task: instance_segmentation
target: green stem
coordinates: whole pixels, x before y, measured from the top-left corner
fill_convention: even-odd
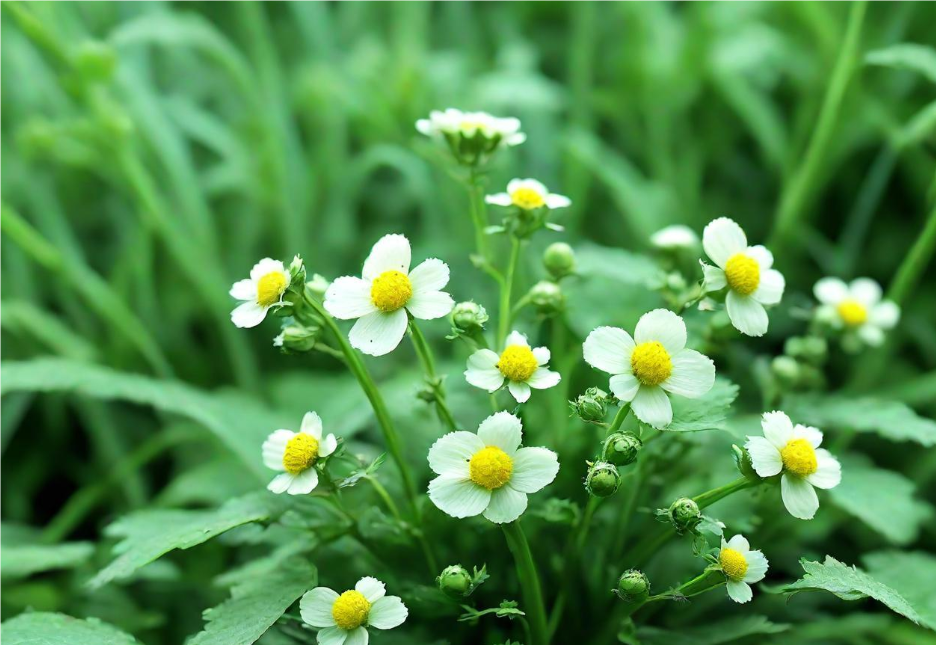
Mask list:
[[[427,383],[432,390],[438,414],[450,430],[457,430],[457,424],[445,399],[445,393],[441,381],[437,376],[433,354],[429,345],[414,319],[409,320],[409,330],[411,339],[425,371]]]
[[[692,498],[698,505],[701,510],[728,496],[738,491],[758,485],[760,482],[751,480],[746,477],[741,477],[720,487],[711,490]]]
[[[501,525],[509,548],[514,558],[517,572],[524,598],[524,609],[529,619],[531,632],[531,645],[548,645],[550,639],[547,627],[543,597],[536,566],[534,561],[526,538],[518,521]]]
[[[511,292],[517,265],[519,260],[521,247],[521,241],[515,236],[511,236],[511,250],[506,274],[500,290],[500,305],[498,339],[497,347],[502,348],[509,330],[511,319]]]
[[[609,435],[619,430],[627,416],[630,408],[630,404],[623,401],[615,416],[608,430],[607,434]]]
[[[395,503],[384,486],[374,477],[371,476],[366,478],[371,484],[376,492],[393,516],[398,522],[403,522],[403,519],[396,504]]]
[[[475,230],[476,248],[477,253],[486,262],[490,260],[489,252],[485,230],[488,224],[486,206],[484,199],[484,190],[480,181],[480,177],[473,168],[470,174],[469,186],[468,186],[470,197],[470,211]]]
[[[565,582],[554,603],[549,617],[548,626],[549,638],[553,637],[562,617],[570,588],[578,578],[573,572],[577,568],[594,513],[602,500],[602,498],[591,496],[582,517],[576,526],[566,550],[566,555],[562,577]]]
[[[887,292],[887,297],[899,305],[903,303],[913,290],[929,263],[936,248],[936,206],[930,212],[924,229],[901,264]]]

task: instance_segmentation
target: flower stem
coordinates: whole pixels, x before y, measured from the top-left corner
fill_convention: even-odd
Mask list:
[[[511,250],[507,269],[504,280],[501,284],[500,297],[500,305],[498,339],[497,347],[502,348],[509,330],[511,319],[511,292],[517,265],[519,260],[521,248],[521,241],[515,236],[511,236]]]
[[[630,408],[630,404],[626,402],[623,402],[617,412],[607,433],[609,435],[619,430],[627,416]]]
[[[509,548],[514,558],[524,600],[524,609],[529,619],[531,634],[531,645],[548,645],[549,641],[543,597],[536,566],[534,561],[525,535],[518,521],[501,525]]]
[[[484,231],[488,224],[487,219],[487,213],[484,198],[484,191],[480,181],[480,175],[472,168],[470,175],[469,185],[470,203],[470,210],[475,230],[476,248],[477,254],[487,262],[489,259],[489,252],[487,242],[487,235]]]
[[[425,371],[427,382],[432,391],[439,416],[450,430],[457,430],[457,424],[446,402],[444,389],[441,381],[436,374],[434,357],[429,345],[414,319],[409,320],[409,330],[411,339]]]
[[[925,227],[904,259],[888,289],[887,297],[899,305],[903,304],[907,297],[913,290],[930,261],[936,248],[936,206],[929,214]]]

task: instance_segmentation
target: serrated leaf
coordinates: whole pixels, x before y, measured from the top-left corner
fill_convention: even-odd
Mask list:
[[[35,573],[53,570],[73,568],[81,565],[88,561],[94,550],[93,544],[89,542],[72,542],[52,545],[32,544],[4,545],[0,554],[0,570],[4,581],[27,577]]]
[[[920,625],[923,619],[913,606],[899,593],[891,587],[877,580],[856,567],[847,565],[828,555],[823,563],[802,559],[801,564],[806,572],[803,578],[785,586],[784,591],[790,593],[806,590],[825,590],[844,600],[852,601],[870,597],[884,604],[893,611]]]
[[[756,615],[738,617],[714,622],[703,626],[683,629],[678,632],[654,627],[640,627],[637,631],[638,640],[644,645],[719,645],[736,641],[750,636],[775,634],[787,631],[791,626],[787,624],[774,623],[765,617]]]
[[[140,645],[138,640],[108,624],[93,618],[79,619],[59,613],[35,612],[20,615],[3,623],[0,632],[4,645]]]
[[[899,592],[919,613],[927,627],[936,630],[936,593],[934,593],[934,581],[936,581],[936,556],[922,551],[909,552],[891,551],[883,551],[865,555],[862,560],[871,576]]]
[[[664,430],[674,432],[691,432],[718,429],[724,429],[727,415],[731,405],[737,397],[739,388],[729,380],[721,377],[716,377],[713,387],[707,394],[698,399],[689,399],[675,395],[671,399],[673,411],[673,422]]]
[[[189,645],[250,645],[258,640],[300,596],[317,585],[317,570],[305,558],[295,557],[283,561],[278,568],[244,580],[232,588],[230,599],[221,604],[204,612],[207,623],[205,629],[188,641]]]
[[[936,51],[931,47],[914,43],[899,43],[888,47],[870,52],[865,55],[866,64],[914,71],[924,76],[932,83],[936,83]]]
[[[229,501],[218,509],[208,510],[143,510],[127,516],[108,526],[104,533],[108,535],[123,538],[113,549],[119,556],[96,575],[88,584],[93,587],[98,587],[116,579],[125,578],[138,569],[174,549],[186,549],[205,542],[233,528],[252,522],[269,520],[284,512],[288,505],[287,501],[266,491],[258,491]]]
[[[885,438],[894,441],[913,441],[927,447],[936,446],[936,421],[919,416],[910,408],[901,402],[876,399],[813,395],[787,396],[783,408],[795,422],[814,425],[822,429],[833,428],[876,433]]]
[[[829,490],[829,496],[836,505],[859,519],[893,543],[900,545],[909,544],[917,538],[922,525],[932,514],[932,509],[928,504],[914,497],[915,483],[898,473],[878,468],[864,460],[846,457],[843,461],[843,476],[840,484]]]

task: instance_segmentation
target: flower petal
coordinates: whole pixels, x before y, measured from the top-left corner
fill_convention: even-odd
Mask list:
[[[705,292],[709,292],[718,291],[727,286],[727,278],[724,270],[716,266],[709,265],[703,262],[702,264],[703,270],[703,288]]]
[[[256,301],[257,295],[256,285],[254,281],[250,279],[243,279],[233,284],[229,292],[229,295],[238,300],[249,301]]]
[[[537,361],[537,365],[541,366],[545,365],[549,362],[551,354],[549,349],[545,347],[532,348],[532,352]]]
[[[713,361],[697,351],[686,349],[672,356],[672,371],[670,377],[659,386],[667,391],[688,398],[698,398],[710,391],[714,383],[715,375],[715,366]]]
[[[633,400],[637,393],[640,387],[640,383],[632,373],[616,374],[610,378],[609,386],[613,394],[622,401],[629,402]]]
[[[558,209],[567,207],[571,205],[571,199],[563,195],[551,193],[545,199],[546,206],[550,209]]]
[[[361,317],[352,328],[349,334],[350,344],[364,353],[373,356],[382,356],[394,350],[399,344],[405,333],[408,321],[406,311],[402,308],[391,313],[385,313],[378,311]]]
[[[329,433],[320,444],[319,449],[319,457],[323,458],[331,455],[337,447],[337,439],[334,434]]]
[[[294,477],[286,492],[291,495],[304,495],[309,493],[316,488],[319,480],[318,471],[314,468],[309,468]]]
[[[823,489],[831,489],[838,485],[841,481],[841,467],[840,462],[836,459],[825,449],[816,450],[817,464],[817,470],[806,478],[809,483],[816,487]]]
[[[813,518],[819,506],[818,497],[812,485],[805,479],[785,473],[781,479],[781,492],[783,503],[791,515],[799,519],[808,520]]]
[[[552,371],[544,367],[538,367],[526,382],[529,387],[536,389],[548,389],[558,384],[561,380],[561,376],[558,372]]]
[[[313,411],[309,411],[304,416],[300,428],[300,432],[313,436],[317,441],[321,441],[323,425],[321,419],[317,413]]]
[[[520,517],[527,507],[527,495],[513,488],[509,484],[495,490],[491,494],[491,501],[483,514],[486,519],[497,524],[511,522]]]
[[[666,428],[672,421],[672,409],[670,401],[663,389],[658,386],[649,386],[641,385],[631,404],[632,409],[637,418],[657,429]]]
[[[761,272],[762,273],[770,270],[773,264],[774,260],[772,253],[762,245],[755,245],[747,248],[745,254],[757,262]]]
[[[745,447],[749,452],[754,470],[761,477],[769,477],[774,476],[780,473],[782,469],[782,459],[780,450],[764,437],[758,437],[748,437]]]
[[[438,291],[445,287],[450,278],[450,271],[448,265],[444,262],[435,258],[429,258],[417,266],[410,272],[409,277],[414,294],[429,292]]]
[[[428,460],[431,470],[440,475],[452,474],[465,478],[469,476],[468,462],[474,454],[486,447],[484,443],[475,433],[464,431],[455,431],[447,434],[437,439],[430,449],[428,455]]]
[[[295,476],[287,472],[283,472],[275,477],[267,486],[268,490],[276,494],[281,494],[286,492],[293,482]]]
[[[816,298],[820,303],[833,306],[837,305],[849,297],[848,288],[845,282],[838,278],[832,277],[821,278],[814,286],[813,291]]]
[[[703,231],[703,248],[710,259],[722,268],[730,257],[747,249],[747,242],[745,234],[739,225],[729,218],[721,217],[710,222]]]
[[[869,278],[857,278],[850,283],[849,288],[849,293],[850,297],[867,307],[872,307],[880,301],[882,296],[882,290],[879,284],[875,281]]]
[[[552,482],[555,478],[559,469],[558,457],[553,451],[539,447],[526,447],[518,449],[513,458],[513,470],[509,483],[511,487],[523,493],[533,493],[537,492]]]
[[[868,345],[872,347],[878,347],[883,344],[885,337],[884,333],[880,328],[870,324],[864,324],[858,330],[858,336]]]
[[[745,555],[750,551],[750,545],[747,539],[742,534],[736,534],[725,543],[727,547],[737,551]]]
[[[385,596],[386,591],[386,587],[384,583],[373,577],[366,576],[360,579],[355,586],[355,590],[362,594],[366,598],[368,602],[373,603]]]
[[[728,314],[733,326],[743,334],[756,337],[763,336],[768,328],[768,317],[763,305],[751,297],[742,296],[729,289],[726,299],[726,306]]]
[[[477,435],[485,446],[496,446],[505,451],[508,455],[512,455],[521,444],[522,436],[522,423],[520,419],[509,412],[502,411],[491,415],[480,424]]]
[[[495,194],[485,196],[485,202],[488,204],[506,207],[510,206],[512,203],[512,197],[507,193],[497,193]]]
[[[884,329],[891,329],[898,323],[900,316],[900,307],[891,301],[885,300],[876,305],[871,309],[869,317],[869,322],[878,327]]]
[[[284,265],[281,261],[268,258],[264,258],[254,265],[250,273],[251,280],[257,281],[262,277],[271,273],[282,273],[289,277]]]
[[[823,438],[823,433],[817,428],[800,424],[794,426],[792,438],[795,439],[801,438],[806,439],[813,448],[817,448],[821,445]]]
[[[318,645],[343,645],[348,637],[349,632],[336,626],[332,626],[319,631],[317,635],[317,641]]]
[[[366,628],[362,626],[360,626],[350,631],[346,632],[347,635],[343,645],[367,645],[369,640],[369,634]]]
[[[636,326],[634,339],[637,344],[653,341],[659,341],[670,355],[676,354],[685,348],[687,337],[687,331],[683,319],[672,311],[660,308],[649,312],[641,316]]]
[[[245,301],[231,312],[231,320],[238,328],[251,328],[260,324],[264,319],[268,308],[260,305],[255,301]]]
[[[429,497],[436,507],[452,517],[461,518],[475,516],[481,513],[489,504],[491,497],[491,492],[480,486],[476,485],[467,478],[454,475],[441,475],[431,481],[428,487]]]
[[[332,615],[332,610],[334,602],[340,595],[333,590],[325,587],[316,587],[303,595],[300,601],[300,614],[304,622],[312,626],[321,628],[335,626],[335,622]]]
[[[629,334],[620,328],[612,327],[599,327],[591,332],[586,339],[583,346],[583,353],[585,361],[595,368],[611,374],[631,373],[630,357],[636,344]]]
[[[389,234],[381,238],[374,246],[370,254],[364,263],[362,277],[366,280],[370,281],[387,271],[398,271],[408,275],[411,261],[411,249],[409,241],[405,236],[398,234]]]
[[[769,442],[781,451],[793,437],[794,426],[788,415],[781,411],[771,411],[763,414],[761,424],[764,435]]]
[[[371,299],[371,282],[356,277],[346,276],[338,278],[330,284],[325,294],[324,307],[334,317],[340,319],[354,319],[378,311]]]
[[[455,303],[453,299],[448,293],[440,291],[428,291],[430,292],[415,293],[406,304],[406,308],[415,318],[423,320],[432,320],[440,318],[450,313],[454,307]]]
[[[531,388],[527,383],[523,382],[509,381],[507,387],[508,390],[515,400],[519,403],[523,403],[530,399],[531,393]]]
[[[281,471],[285,470],[282,463],[287,443],[295,436],[295,433],[289,430],[281,429],[270,434],[264,442],[262,446],[262,455],[265,466],[273,470]]]
[[[754,583],[758,582],[764,578],[768,569],[769,564],[767,559],[760,550],[752,550],[746,556],[748,568],[743,579],[745,583]]]
[[[510,346],[517,345],[530,348],[530,345],[526,336],[518,331],[514,330],[507,337],[505,341],[505,348]]]
[[[746,582],[733,580],[729,579],[726,584],[727,593],[732,600],[738,603],[743,604],[748,602],[753,598],[753,593],[750,587]]]
[[[385,596],[372,604],[368,614],[368,625],[383,630],[391,629],[398,626],[404,622],[408,615],[408,610],[400,598],[396,596]]]
[[[489,392],[494,392],[502,386],[505,378],[496,367],[484,368],[473,367],[470,356],[469,361],[468,368],[464,373],[467,382],[472,385],[488,391]],[[489,350],[479,350],[482,351],[491,351]]]
[[[767,305],[773,305],[779,303],[782,297],[785,287],[785,281],[781,273],[773,269],[761,272],[759,285],[752,295],[753,298],[762,304]]]

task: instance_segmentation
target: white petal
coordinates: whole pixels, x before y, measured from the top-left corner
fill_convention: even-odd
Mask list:
[[[292,484],[295,476],[287,472],[283,472],[275,477],[267,486],[268,490],[276,494],[280,494],[286,492]]]
[[[382,630],[391,629],[398,626],[404,622],[408,615],[408,610],[400,598],[396,596],[386,596],[373,603],[368,614],[368,625]]]
[[[373,356],[382,356],[394,350],[399,344],[405,333],[408,321],[406,311],[402,308],[391,313],[375,312],[364,316],[357,321],[349,333],[350,344],[364,353]]]
[[[670,401],[664,390],[658,386],[647,386],[641,385],[631,404],[633,412],[637,418],[657,429],[663,429],[672,422],[672,410]]]
[[[871,310],[869,316],[869,322],[874,325],[882,329],[891,329],[898,323],[900,316],[900,307],[891,301],[886,300],[874,306]]]
[[[513,459],[513,471],[508,485],[523,493],[533,493],[537,492],[552,482],[555,478],[559,469],[559,463],[556,453],[545,448],[537,447],[525,447],[518,450]]]
[[[754,299],[765,305],[771,305],[779,303],[782,297],[785,287],[785,281],[781,273],[775,270],[771,269],[762,272],[760,276],[760,281],[757,288],[752,295]]]
[[[499,193],[485,196],[485,202],[492,205],[508,207],[512,204],[512,197],[507,193]]]
[[[483,514],[485,518],[492,522],[499,524],[511,522],[520,517],[527,507],[527,495],[513,488],[509,484],[492,491],[490,503]]]
[[[704,291],[708,292],[719,291],[727,285],[727,279],[724,270],[716,266],[709,265],[703,262],[702,264],[704,277],[703,284]]]
[[[618,374],[611,377],[609,384],[610,389],[615,396],[622,401],[627,402],[631,402],[636,395],[640,387],[640,383],[632,373]]]
[[[450,276],[450,271],[448,265],[439,259],[434,258],[430,258],[421,263],[410,272],[409,277],[414,294],[429,292],[438,291],[445,287],[449,280]]]
[[[432,320],[440,318],[450,313],[454,307],[455,303],[453,299],[448,293],[440,291],[426,291],[428,292],[415,293],[406,304],[406,308],[415,318],[423,320]]]
[[[309,493],[316,488],[319,479],[318,474],[315,468],[309,468],[295,476],[286,493],[292,495],[304,495]]]
[[[546,206],[550,209],[555,209],[564,208],[570,206],[572,202],[568,197],[559,194],[551,193],[545,198]]]
[[[332,615],[332,610],[334,602],[340,595],[330,588],[318,587],[305,593],[300,600],[300,614],[304,622],[312,626],[321,628],[334,626],[335,622]]]
[[[321,458],[327,457],[333,453],[337,447],[337,439],[334,434],[329,433],[320,444],[318,453]]]
[[[260,305],[254,301],[247,301],[235,308],[231,313],[231,320],[238,328],[251,328],[260,324],[264,319],[268,308]]]
[[[761,477],[769,477],[774,476],[780,473],[782,469],[782,459],[780,450],[764,437],[748,437],[745,447],[749,452],[754,470]]]
[[[428,489],[430,500],[441,510],[454,518],[464,518],[478,515],[488,506],[491,496],[491,492],[480,486],[476,485],[467,478],[451,475],[441,475],[430,482]]]
[[[591,332],[586,339],[583,346],[583,353],[585,361],[595,368],[611,374],[629,373],[631,371],[630,358],[635,346],[634,341],[629,334],[620,328],[612,327],[599,327]]]
[[[752,590],[748,584],[742,581],[737,581],[729,579],[726,584],[727,593],[732,600],[738,603],[743,604],[749,602],[753,596]]]
[[[289,274],[286,272],[285,267],[281,261],[268,258],[264,258],[254,265],[250,273],[250,278],[255,281],[270,273],[281,273],[286,274],[287,278]]]
[[[489,349],[479,349],[470,356],[468,360],[468,368],[478,370],[496,369],[496,366],[499,361],[499,355],[495,352]]]
[[[264,464],[271,469],[281,471],[285,470],[282,463],[286,445],[296,434],[290,430],[280,429],[270,434],[264,442],[262,446],[262,452]]]
[[[524,403],[531,397],[531,388],[527,383],[510,381],[507,385],[508,390],[515,400],[519,403]]]
[[[370,281],[387,271],[398,271],[408,275],[411,261],[411,249],[409,241],[405,236],[397,234],[389,234],[381,238],[374,246],[364,264],[362,276],[366,280]]]
[[[532,352],[537,361],[537,365],[541,366],[545,365],[549,362],[550,358],[550,349],[544,347],[533,348]]]
[[[737,551],[744,555],[746,555],[750,550],[750,545],[747,539],[741,534],[736,534],[725,543],[727,547]]]
[[[468,462],[472,456],[484,448],[484,443],[475,433],[464,431],[458,431],[449,433],[436,440],[429,450],[428,459],[431,470],[439,475],[450,474],[467,478],[469,473]]]
[[[419,119],[416,123],[416,127],[417,131],[423,134],[428,136],[433,134],[433,130],[431,122],[429,119]]]
[[[815,449],[821,445],[823,437],[823,433],[817,428],[800,424],[794,426],[792,438],[797,439],[801,438],[806,439],[811,446]]]
[[[229,294],[237,300],[250,301],[256,301],[257,295],[257,290],[255,282],[250,279],[243,279],[233,284],[232,288],[230,289]]]
[[[818,301],[823,304],[835,306],[849,297],[848,288],[844,281],[833,277],[827,277],[819,280],[815,285],[813,289],[813,293]]]
[[[813,487],[807,480],[784,472],[781,481],[781,492],[783,503],[791,515],[799,519],[808,520],[813,518],[819,506],[818,498]]]
[[[480,425],[478,431],[478,437],[485,446],[498,446],[509,455],[513,455],[521,443],[522,437],[522,424],[520,419],[509,412],[501,411],[486,418]]]
[[[781,451],[793,437],[793,425],[788,415],[781,411],[772,411],[763,414],[761,424],[764,435],[769,442]]]
[[[883,344],[885,337],[884,332],[879,328],[871,324],[864,324],[858,330],[858,336],[868,345],[872,347],[878,347]]]
[[[363,280],[355,277],[346,276],[338,278],[330,284],[325,294],[324,307],[334,318],[345,319],[354,319],[378,311],[371,299],[370,293],[372,285],[370,281]]]
[[[479,369],[471,366],[469,358],[469,367],[464,373],[467,382],[472,385],[493,393],[503,385],[505,378],[497,368]],[[482,350],[486,352],[491,350]]]
[[[507,337],[505,341],[505,348],[516,345],[526,347],[530,347],[527,337],[523,334],[515,330],[514,329]]]
[[[743,334],[756,337],[763,336],[768,328],[768,317],[763,305],[750,297],[741,296],[729,289],[726,299],[726,306],[728,314],[733,326]]]
[[[369,640],[369,634],[366,628],[361,625],[353,630],[347,632],[347,636],[344,642],[344,645],[367,645]]]
[[[386,587],[384,583],[373,577],[368,576],[360,579],[355,586],[355,590],[362,594],[366,598],[368,602],[372,603],[384,597],[386,592]]]
[[[556,385],[560,382],[561,378],[560,374],[543,367],[538,367],[526,382],[529,387],[536,389],[547,389]]]
[[[300,431],[313,437],[318,441],[321,441],[323,425],[321,419],[317,413],[313,411],[309,411],[304,416],[301,424]]]
[[[348,637],[349,632],[336,626],[333,626],[320,630],[317,635],[317,641],[318,645],[343,645]]]
[[[768,569],[768,561],[761,551],[754,550],[749,552],[746,556],[748,567],[744,577],[743,581],[747,583],[754,583],[758,582],[764,578]]]
[[[849,296],[869,308],[877,304],[880,300],[882,296],[882,290],[879,284],[870,278],[859,278],[852,281],[849,287]]]
[[[745,252],[746,255],[756,261],[762,273],[772,268],[774,260],[772,253],[762,245],[755,245],[748,248]]]
[[[806,477],[809,483],[816,487],[824,489],[831,489],[838,485],[841,481],[841,464],[827,450],[823,449],[816,450],[817,464],[817,471]]]
[[[705,228],[703,232],[703,248],[710,259],[722,268],[730,257],[747,249],[747,242],[745,234],[738,224],[728,218],[723,217],[712,221]]]
[[[637,344],[653,341],[659,341],[670,355],[680,352],[685,348],[687,337],[686,327],[682,318],[670,310],[664,309],[657,309],[642,315],[636,326],[634,340]]]
[[[689,398],[699,398],[708,392],[713,387],[715,376],[715,366],[713,360],[694,350],[684,350],[672,356],[672,371],[670,377],[660,385],[666,391]]]

